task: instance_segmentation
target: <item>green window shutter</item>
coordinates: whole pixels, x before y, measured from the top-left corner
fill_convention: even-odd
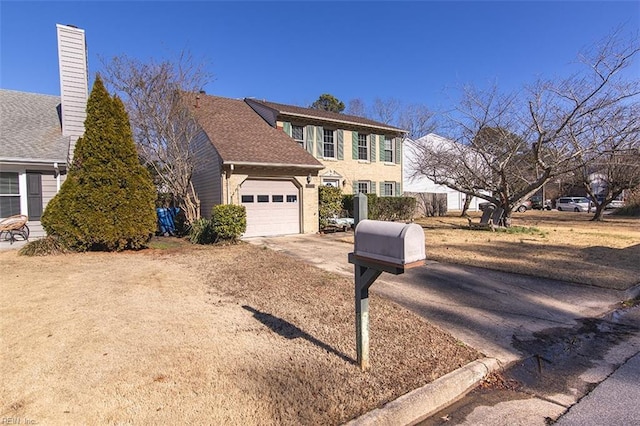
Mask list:
[[[400,164],[402,160],[402,139],[401,137],[397,137],[396,139],[395,137],[395,162],[396,164]]]
[[[289,136],[293,135],[292,134],[291,123],[289,122],[283,122],[283,129],[285,133]]]
[[[375,163],[376,159],[376,139],[375,135],[371,134],[370,136],[369,134],[370,142],[369,140],[370,152],[370,161]]]
[[[395,195],[399,197],[402,196],[402,182],[395,182]]]
[[[313,155],[314,151],[313,149],[314,147],[314,131],[315,127],[311,125],[307,125],[305,129],[306,133],[306,149],[309,153]]]
[[[384,135],[378,135],[379,147],[379,152],[380,150],[379,157],[381,162],[384,162],[385,160],[385,156],[384,158],[385,152],[385,139]]]
[[[352,131],[352,159],[357,160],[358,158],[358,132],[354,131]]]
[[[358,192],[358,181],[353,181],[353,194],[357,194]]]
[[[316,150],[317,158],[323,158],[324,154],[324,136],[323,129],[321,126],[317,126],[316,129]]]
[[[375,181],[371,181],[370,184],[370,190],[372,194],[377,194],[376,182]]]
[[[339,129],[338,129],[336,133],[337,133],[337,159],[339,160],[343,160],[344,158],[344,139],[343,130]]]

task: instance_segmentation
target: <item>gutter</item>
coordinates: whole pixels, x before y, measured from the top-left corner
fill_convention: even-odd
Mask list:
[[[362,127],[374,129],[380,129],[390,131],[397,133],[407,134],[408,132],[404,130],[397,128],[392,127],[378,126],[370,124],[356,122],[352,121],[332,119],[332,118],[321,117],[310,115],[281,111],[279,114],[294,117],[299,117],[313,120],[318,121],[325,121],[337,123],[347,124],[356,127]]]
[[[298,164],[276,163],[264,163],[258,162],[228,161],[224,161],[222,165],[232,166],[246,166],[269,167],[294,168],[299,169],[316,169],[320,170],[325,168],[325,166],[320,164],[318,165],[302,165]]]

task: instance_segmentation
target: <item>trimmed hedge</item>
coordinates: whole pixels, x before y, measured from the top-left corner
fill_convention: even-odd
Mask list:
[[[246,230],[247,223],[246,218],[246,209],[244,206],[227,204],[228,205],[217,205],[212,208],[212,230],[215,235],[216,242],[219,241],[225,241],[236,242]]]
[[[367,202],[368,218],[373,220],[396,221],[411,221],[416,207],[416,199],[412,197],[379,197],[375,194],[366,194],[367,198]],[[354,213],[354,195],[350,194],[342,195],[342,206],[352,218]]]

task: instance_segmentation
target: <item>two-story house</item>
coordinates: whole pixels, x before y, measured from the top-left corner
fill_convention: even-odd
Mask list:
[[[402,195],[402,140],[404,133],[401,129],[359,117],[251,99],[237,100],[201,94],[194,101],[194,114],[202,130],[195,143],[199,160],[193,176],[194,187],[200,199],[202,217],[209,217],[215,204],[237,204],[245,206],[247,213],[247,230],[244,237],[318,232],[318,185],[331,185],[341,188],[344,193],[375,193],[382,196]]]

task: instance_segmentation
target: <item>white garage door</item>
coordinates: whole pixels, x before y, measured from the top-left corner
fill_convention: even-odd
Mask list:
[[[290,181],[264,180],[246,180],[242,185],[240,190],[241,204],[246,207],[247,219],[247,228],[244,237],[293,234],[300,233],[300,210],[299,189]]]

